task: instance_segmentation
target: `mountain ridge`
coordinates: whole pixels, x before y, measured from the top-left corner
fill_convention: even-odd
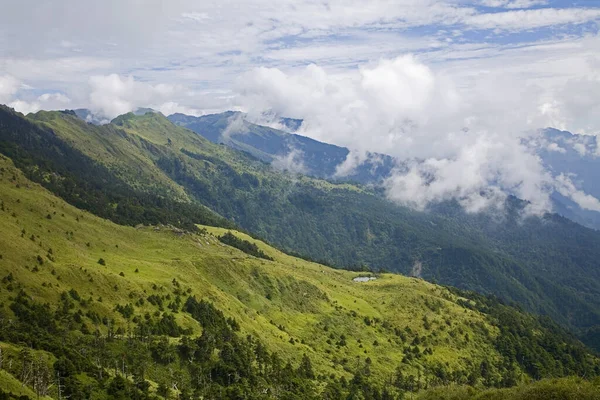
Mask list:
[[[600,199],[600,187],[597,183],[599,179],[600,161],[596,136],[575,134],[550,128],[542,130],[537,143],[532,144],[548,169],[555,174],[560,174],[573,183],[573,187],[582,191],[586,194]],[[586,226],[600,230],[600,202],[587,200],[589,204],[579,203],[563,195],[560,190],[553,195],[559,212],[569,218]]]
[[[185,127],[203,136],[214,143],[224,143],[238,150],[246,151],[267,162],[271,162],[292,156],[291,161],[301,165],[295,169],[291,167],[292,172],[300,172],[324,179],[332,179],[340,181],[353,181],[364,184],[370,184],[381,180],[388,176],[395,165],[392,157],[381,154],[370,154],[367,161],[353,170],[338,176],[338,168],[347,158],[351,151],[343,147],[318,141],[314,139],[294,133],[286,132],[247,121],[243,113],[230,111],[224,113],[195,117],[179,114],[174,114],[167,117],[172,123]],[[297,155],[297,160],[293,160],[293,155]],[[287,165],[283,164],[280,168],[284,169]]]
[[[403,167],[403,162],[388,155],[372,153],[366,154],[364,163],[340,174],[340,169],[351,155],[350,151],[346,148],[329,144],[296,134],[294,130],[286,132],[248,122],[243,113],[229,111],[223,113],[196,117],[179,114],[174,114],[166,117],[177,125],[184,126],[216,143],[223,143],[233,148],[247,152],[282,169],[288,168],[294,172],[300,172],[324,179],[345,180],[362,184],[372,184],[377,185],[390,176],[394,169]],[[541,131],[544,139],[534,138],[524,143],[532,148],[541,158],[547,170],[556,174],[575,174],[579,182],[576,187],[583,189],[586,194],[600,198],[600,188],[593,185],[600,177],[595,173],[600,167],[595,136],[574,134],[570,132],[548,128]],[[576,222],[596,230],[600,229],[600,203],[592,210],[587,209],[561,193],[560,188],[552,193],[551,198],[555,211]],[[293,120],[296,127],[301,120]]]

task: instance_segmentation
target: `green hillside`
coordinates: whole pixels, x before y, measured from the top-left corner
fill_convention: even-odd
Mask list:
[[[144,398],[155,395],[249,398],[303,398],[344,395],[356,390],[372,398],[385,386],[389,396],[451,383],[493,387],[510,386],[533,379],[571,375],[594,376],[600,372],[598,360],[554,324],[534,318],[485,297],[452,291],[414,278],[385,274],[365,283],[353,282],[360,273],[338,270],[288,256],[239,232],[234,235],[255,245],[274,261],[257,258],[220,242],[218,237],[230,231],[206,226],[192,234],[171,226],[129,227],[114,224],[71,206],[27,178],[4,156],[0,160],[0,347],[2,354],[0,389],[14,391],[16,380],[26,383],[20,394],[42,393],[57,398],[59,385],[62,397],[78,398]]]
[[[426,279],[484,293],[494,293],[507,300],[517,302],[533,312],[547,315],[575,331],[591,345],[599,349],[600,317],[600,234],[554,215],[523,219],[520,215],[521,203],[515,199],[507,199],[507,214],[501,218],[466,214],[455,204],[443,204],[428,212],[418,212],[392,204],[372,189],[345,184],[337,184],[302,176],[281,173],[248,154],[215,144],[184,128],[175,126],[160,114],[123,115],[108,125],[98,127],[83,122],[70,112],[40,112],[25,118],[3,108],[0,112],[0,152],[11,157],[29,178],[43,185],[71,204],[117,223],[131,226],[165,224],[191,229],[198,223],[246,230],[289,252],[343,267],[380,269],[421,276]]]

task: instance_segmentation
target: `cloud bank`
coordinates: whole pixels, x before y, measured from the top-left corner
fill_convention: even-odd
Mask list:
[[[139,107],[149,107],[157,110],[167,115],[179,112],[197,116],[198,111],[169,100],[178,92],[186,90],[181,86],[167,84],[158,84],[154,85],[137,81],[131,76],[123,77],[116,74],[111,74],[106,76],[92,76],[89,81],[90,90],[89,101],[91,110],[101,116],[111,119],[115,117],[135,110]]]
[[[504,80],[495,81],[492,73],[472,79],[452,75],[450,71],[436,70],[410,54],[363,66],[350,73],[335,74],[315,65],[310,65],[296,73],[286,73],[276,68],[259,68],[244,75],[238,82],[244,104],[257,115],[267,109],[279,114],[305,120],[299,133],[324,141],[344,145],[353,150],[347,161],[339,167],[339,176],[364,161],[369,151],[389,154],[404,161],[384,183],[389,199],[422,210],[432,203],[456,198],[468,211],[477,211],[502,204],[505,196],[511,194],[531,202],[530,211],[538,213],[551,209],[550,193],[555,189],[579,202],[584,201],[590,204],[592,200],[562,177],[553,177],[544,167],[540,159],[531,148],[523,144],[523,139],[535,135],[538,126],[546,126],[557,118],[545,105],[557,94],[570,89],[568,84],[555,91],[544,91],[534,84],[519,87],[521,80],[510,81],[512,75],[506,75]],[[568,109],[559,108],[561,113],[569,113]]]

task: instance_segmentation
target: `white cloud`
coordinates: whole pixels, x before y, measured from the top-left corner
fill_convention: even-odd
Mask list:
[[[259,68],[241,77],[238,82],[243,104],[247,106],[250,114],[254,111],[272,110],[280,115],[303,118],[304,122],[300,131],[320,140],[328,141],[355,149],[363,149],[385,153],[405,149],[411,153],[401,155],[418,157],[422,154],[415,154],[415,146],[409,148],[413,130],[422,125],[443,125],[443,119],[461,106],[454,89],[444,76],[437,76],[427,67],[420,63],[412,56],[405,56],[390,60],[383,60],[371,66],[362,67],[350,74],[329,74],[325,69],[315,65],[310,65],[294,74],[287,74],[278,69]],[[370,135],[377,135],[378,140],[372,141]],[[438,110],[435,115],[428,110]]]
[[[71,101],[68,97],[61,93],[45,93],[38,97],[38,101],[46,103],[49,102],[55,102],[61,104],[67,104]]]
[[[90,74],[94,72],[113,68],[113,62],[109,60],[86,56],[78,57],[62,57],[47,59],[37,59],[28,57],[20,58],[9,57],[7,58],[0,56],[0,64],[9,73],[20,80],[29,82],[39,80],[41,77],[46,83],[61,84],[72,82],[79,84],[84,83],[88,78]]]
[[[168,102],[180,88],[173,85],[161,84],[153,85],[137,81],[132,76],[124,77],[114,74],[105,76],[94,76],[90,78],[89,83],[91,92],[89,96],[90,106],[92,111],[109,118],[113,118],[117,116],[128,112],[133,111],[139,107],[152,107],[153,104],[158,109],[163,108],[167,110],[175,107],[175,103]]]
[[[562,154],[566,153],[566,149],[560,146],[556,143],[551,143],[547,145],[546,149],[551,152],[555,152],[562,153]]]
[[[404,56],[363,66],[350,73],[332,73],[314,64],[293,73],[286,73],[278,69],[259,68],[239,79],[241,98],[251,115],[266,110],[304,120],[300,132],[316,139],[347,146],[353,150],[346,161],[339,168],[338,175],[346,173],[365,161],[367,152],[378,152],[393,155],[402,160],[411,160],[406,167],[399,167],[386,183],[388,197],[420,209],[433,202],[456,198],[471,212],[499,202],[501,195],[512,194],[532,202],[531,211],[540,212],[551,208],[549,196],[555,184],[553,178],[544,168],[539,158],[521,142],[523,138],[534,135],[537,127],[544,126],[555,117],[543,104],[552,103],[553,96],[563,90],[543,90],[535,80],[529,81],[504,69],[503,80],[493,70],[476,76],[455,74],[450,70],[435,70],[412,56]]]
[[[591,21],[597,20],[600,16],[600,10],[596,9],[561,9],[546,8],[542,9],[518,10],[495,13],[475,14],[465,18],[464,22],[471,27],[482,29],[497,29],[513,31],[519,31],[536,28],[567,24],[580,24]]]
[[[579,205],[582,209],[600,212],[600,200],[591,195],[587,194],[583,191],[578,189],[573,183],[569,176],[561,173],[556,179],[556,188],[558,192],[564,196],[569,198]]]
[[[246,132],[245,117],[242,113],[236,113],[228,118],[228,124],[222,133],[222,137],[226,138],[230,138],[231,135],[242,134]]]
[[[5,76],[0,75],[0,103],[8,103],[19,89],[20,85],[19,81],[13,77],[9,75],[3,75]]]
[[[587,154],[587,150],[586,146],[582,143],[574,143],[573,146],[574,150],[576,150],[581,156],[585,156]]]
[[[536,6],[541,6],[546,5],[550,2],[547,0],[482,0],[480,4],[489,7],[499,8],[518,9],[523,9],[530,8]]]
[[[208,13],[202,12],[201,13],[197,12],[185,12],[180,15],[184,18],[190,19],[194,21],[199,22],[205,21],[210,19],[210,17]]]
[[[304,154],[301,150],[295,149],[291,149],[285,156],[281,156],[277,157],[272,161],[271,165],[275,168],[282,171],[287,171],[292,173],[305,174],[308,172],[303,160]]]
[[[283,0],[275,3],[267,0],[209,0],[205,1],[177,0],[166,2],[159,0],[109,0],[97,3],[63,0],[41,5],[34,0],[23,0],[5,5],[0,16],[0,74],[8,74],[42,91],[60,91],[69,96],[75,106],[89,106],[88,80],[90,76],[132,76],[153,86],[165,82],[187,88],[197,94],[192,96],[174,94],[170,99],[161,98],[153,104],[179,110],[218,110],[235,106],[234,102],[212,94],[220,90],[230,89],[235,78],[244,72],[259,66],[276,67],[284,70],[313,62],[325,67],[348,68],[383,57],[391,59],[407,52],[417,52],[441,62],[461,55],[466,44],[477,44],[478,49],[495,55],[498,46],[485,43],[495,38],[494,33],[479,37],[466,35],[468,30],[487,28],[503,31],[524,31],[542,27],[581,23],[597,20],[598,10],[580,7],[531,9],[526,8],[545,5],[545,0],[484,0],[488,4],[507,9],[522,8],[526,10],[487,13],[480,8],[481,2],[457,0],[375,0],[367,2],[356,0],[317,2],[310,0]],[[554,33],[545,32],[543,37],[553,37]],[[115,109],[128,108],[123,103]],[[210,91],[210,97],[201,96]]]
[[[40,104],[36,102],[28,102],[21,100],[16,100],[9,103],[8,106],[26,115],[30,113],[34,113],[40,110],[41,108]]]
[[[584,75],[580,77],[571,79],[556,93],[557,101],[562,111],[562,116],[564,121],[563,125],[576,129],[578,133],[592,134],[596,134],[600,132],[600,128],[598,124],[600,117],[600,73],[596,71],[597,72]]]
[[[179,113],[185,114],[187,115],[198,116],[203,113],[197,109],[181,105],[176,102],[168,101],[160,105],[151,107],[161,112],[162,114],[167,116],[172,114]]]
[[[71,99],[61,93],[45,93],[30,101],[19,98],[15,98],[19,92],[19,89],[31,89],[12,77],[0,78],[0,103],[4,103],[13,108],[17,111],[26,114],[36,112],[42,109],[59,109],[67,107],[70,103]]]
[[[336,166],[336,170],[333,177],[343,177],[348,176],[353,174],[358,167],[369,159],[369,154],[367,151],[361,150],[352,149],[343,162]]]
[[[385,184],[388,196],[392,199],[419,209],[425,208],[428,204],[456,198],[469,212],[477,212],[489,207],[501,207],[508,192],[533,202],[531,211],[538,213],[551,208],[549,197],[551,178],[544,170],[538,158],[526,151],[514,141],[504,141],[496,137],[482,135],[472,143],[466,143],[458,154],[450,158],[430,158],[422,162],[413,162],[408,171],[400,169],[389,178]]]
[[[61,93],[46,93],[41,95],[36,99],[34,101],[28,102],[24,100],[17,100],[11,103],[11,106],[17,110],[25,114],[32,112],[36,112],[40,110],[48,110],[65,109],[72,103],[70,98]]]

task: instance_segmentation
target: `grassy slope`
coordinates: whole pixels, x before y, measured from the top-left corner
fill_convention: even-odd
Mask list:
[[[56,112],[41,111],[30,116],[32,119],[49,127],[66,142],[95,159],[100,161],[115,172],[118,177],[123,179],[130,183],[134,189],[154,190],[182,201],[190,201],[183,188],[170,179],[144,154],[138,150],[144,147],[138,137],[127,135],[122,131],[109,126],[100,127],[80,121],[76,117]],[[167,143],[164,137],[161,145]],[[154,151],[146,146],[146,150]]]
[[[209,299],[228,316],[233,316],[240,322],[243,331],[254,334],[285,358],[296,360],[304,353],[309,354],[318,372],[347,375],[342,365],[332,361],[346,358],[348,366],[369,356],[373,361],[372,370],[381,381],[401,363],[403,346],[393,332],[383,327],[383,321],[401,329],[409,327],[420,334],[436,334],[429,342],[434,354],[424,357],[426,361],[448,363],[452,369],[465,367],[468,362],[475,363],[487,356],[498,356],[491,343],[495,329],[487,323],[483,315],[460,307],[446,289],[412,278],[383,274],[377,281],[361,284],[351,282],[356,273],[332,269],[288,256],[258,241],[260,248],[274,258],[274,262],[257,259],[220,243],[214,236],[222,231],[211,227],[208,234],[201,236],[177,233],[167,228],[135,228],[119,226],[73,208],[37,185],[26,180],[8,159],[2,158],[0,162],[0,195],[5,211],[0,213],[2,229],[0,233],[0,278],[12,273],[15,279],[13,292],[0,285],[0,301],[7,312],[8,298],[21,286],[37,301],[57,302],[61,292],[75,288],[83,298],[96,299],[88,308],[101,314],[116,317],[120,326],[127,328],[128,323],[112,310],[118,304],[126,304],[153,293],[169,293],[174,278],[197,296]],[[326,343],[330,333],[347,336],[348,345],[339,349]],[[489,338],[474,333],[466,321],[483,325],[491,331]],[[180,324],[199,330],[199,326],[185,313],[176,315]],[[436,313],[427,308],[425,301],[441,301],[442,309]],[[460,328],[472,338],[467,343],[461,335],[450,336],[449,332]],[[433,326],[429,332],[424,329],[422,318],[427,315]],[[382,323],[365,324],[364,317],[378,318]],[[154,307],[147,303],[138,312],[154,312]],[[54,263],[46,257],[50,247],[53,253]],[[97,263],[100,258],[106,259],[106,267]],[[291,344],[290,337],[305,343]],[[38,265],[38,254],[44,259],[43,265]]]
[[[586,381],[580,378],[567,378],[565,379],[557,379],[545,380],[531,384],[507,389],[492,389],[483,391],[479,391],[468,387],[457,387],[453,386],[430,390],[423,393],[417,396],[417,400],[600,400],[600,380],[596,379],[592,382]]]
[[[6,392],[19,396],[25,395],[33,399],[37,397],[33,390],[29,387],[25,385],[14,376],[5,370],[0,369],[0,389]],[[6,367],[6,365],[19,359],[19,353],[24,349],[17,346],[7,343],[0,342],[0,348],[2,349],[3,363]],[[52,354],[42,351],[29,350],[33,359],[40,360],[44,363],[51,365],[56,359]],[[47,396],[40,396],[39,399],[51,399]]]
[[[240,172],[247,171],[263,175],[267,178],[275,177],[281,179],[281,174],[250,156],[222,145],[217,145],[205,139],[201,136],[185,128],[174,125],[161,114],[149,113],[145,115],[126,118],[118,117],[115,122],[131,135],[141,137],[157,145],[163,145],[168,137],[172,142],[171,147],[176,150],[183,149],[196,153],[210,155],[226,161]],[[338,184],[303,176],[297,178],[318,188],[331,190],[336,189],[348,190],[362,193],[362,189],[354,185],[343,183]]]
[[[84,122],[73,116],[59,112],[41,111],[26,117],[52,129],[54,133],[70,145],[116,172],[118,176],[135,188],[173,195],[177,199],[189,201],[189,197],[183,187],[175,182],[163,171],[155,163],[163,157],[177,156],[197,170],[196,177],[210,177],[219,171],[209,162],[194,160],[181,154],[181,149],[213,159],[223,160],[239,173],[249,172],[264,180],[273,181],[277,185],[285,185],[279,190],[289,191],[289,185],[308,184],[321,190],[347,190],[353,192],[362,192],[362,188],[349,184],[334,184],[323,180],[302,176],[282,179],[282,175],[265,164],[248,155],[221,145],[214,144],[190,130],[174,125],[161,114],[151,113],[141,116],[126,114],[115,119],[112,125],[96,126]]]
[[[353,242],[356,255],[347,250],[342,265],[364,262],[409,275],[415,260],[423,260],[425,278],[485,293],[491,292],[524,305],[533,312],[550,315],[554,319],[573,328],[593,326],[599,320],[597,264],[591,256],[581,256],[580,252],[594,247],[600,237],[563,222],[550,231],[542,227],[547,221],[528,220],[522,227],[497,225],[483,217],[483,222],[465,214],[434,215],[420,214],[404,208],[392,206],[361,187],[349,184],[336,184],[306,177],[291,179],[240,153],[223,146],[218,146],[184,128],[174,126],[160,114],[151,114],[125,119],[122,125],[129,135],[142,137],[159,146],[169,137],[175,149],[183,149],[223,160],[240,173],[249,173],[262,181],[262,189],[275,196],[265,202],[273,202],[273,207],[265,210],[258,205],[261,201],[244,192],[226,194],[244,202],[245,206],[231,210],[219,209],[220,198],[206,205],[251,231],[284,248],[298,250],[305,254],[333,254],[327,247]],[[219,169],[206,170],[203,163],[187,158],[186,163],[200,181],[209,179],[208,186],[218,182]],[[289,214],[297,212],[295,204],[290,207],[290,198],[309,199],[304,221]],[[289,232],[288,226],[298,227],[296,232],[311,232],[306,235]],[[318,220],[331,217],[332,225],[323,224]],[[540,246],[544,246],[543,252],[553,256],[539,257]],[[530,240],[532,234],[544,237],[542,241]],[[566,237],[582,236],[575,241],[567,243]],[[571,230],[565,235],[555,234],[555,230]],[[318,239],[310,238],[316,230],[320,233]],[[321,214],[313,208],[326,210]],[[579,295],[573,296],[573,287]]]
[[[4,370],[0,370],[0,389],[8,393],[18,396],[27,396],[32,399],[38,398],[32,389],[27,386],[24,386],[20,381],[10,374]],[[51,399],[51,397],[43,396],[45,397],[38,397],[41,399]]]

